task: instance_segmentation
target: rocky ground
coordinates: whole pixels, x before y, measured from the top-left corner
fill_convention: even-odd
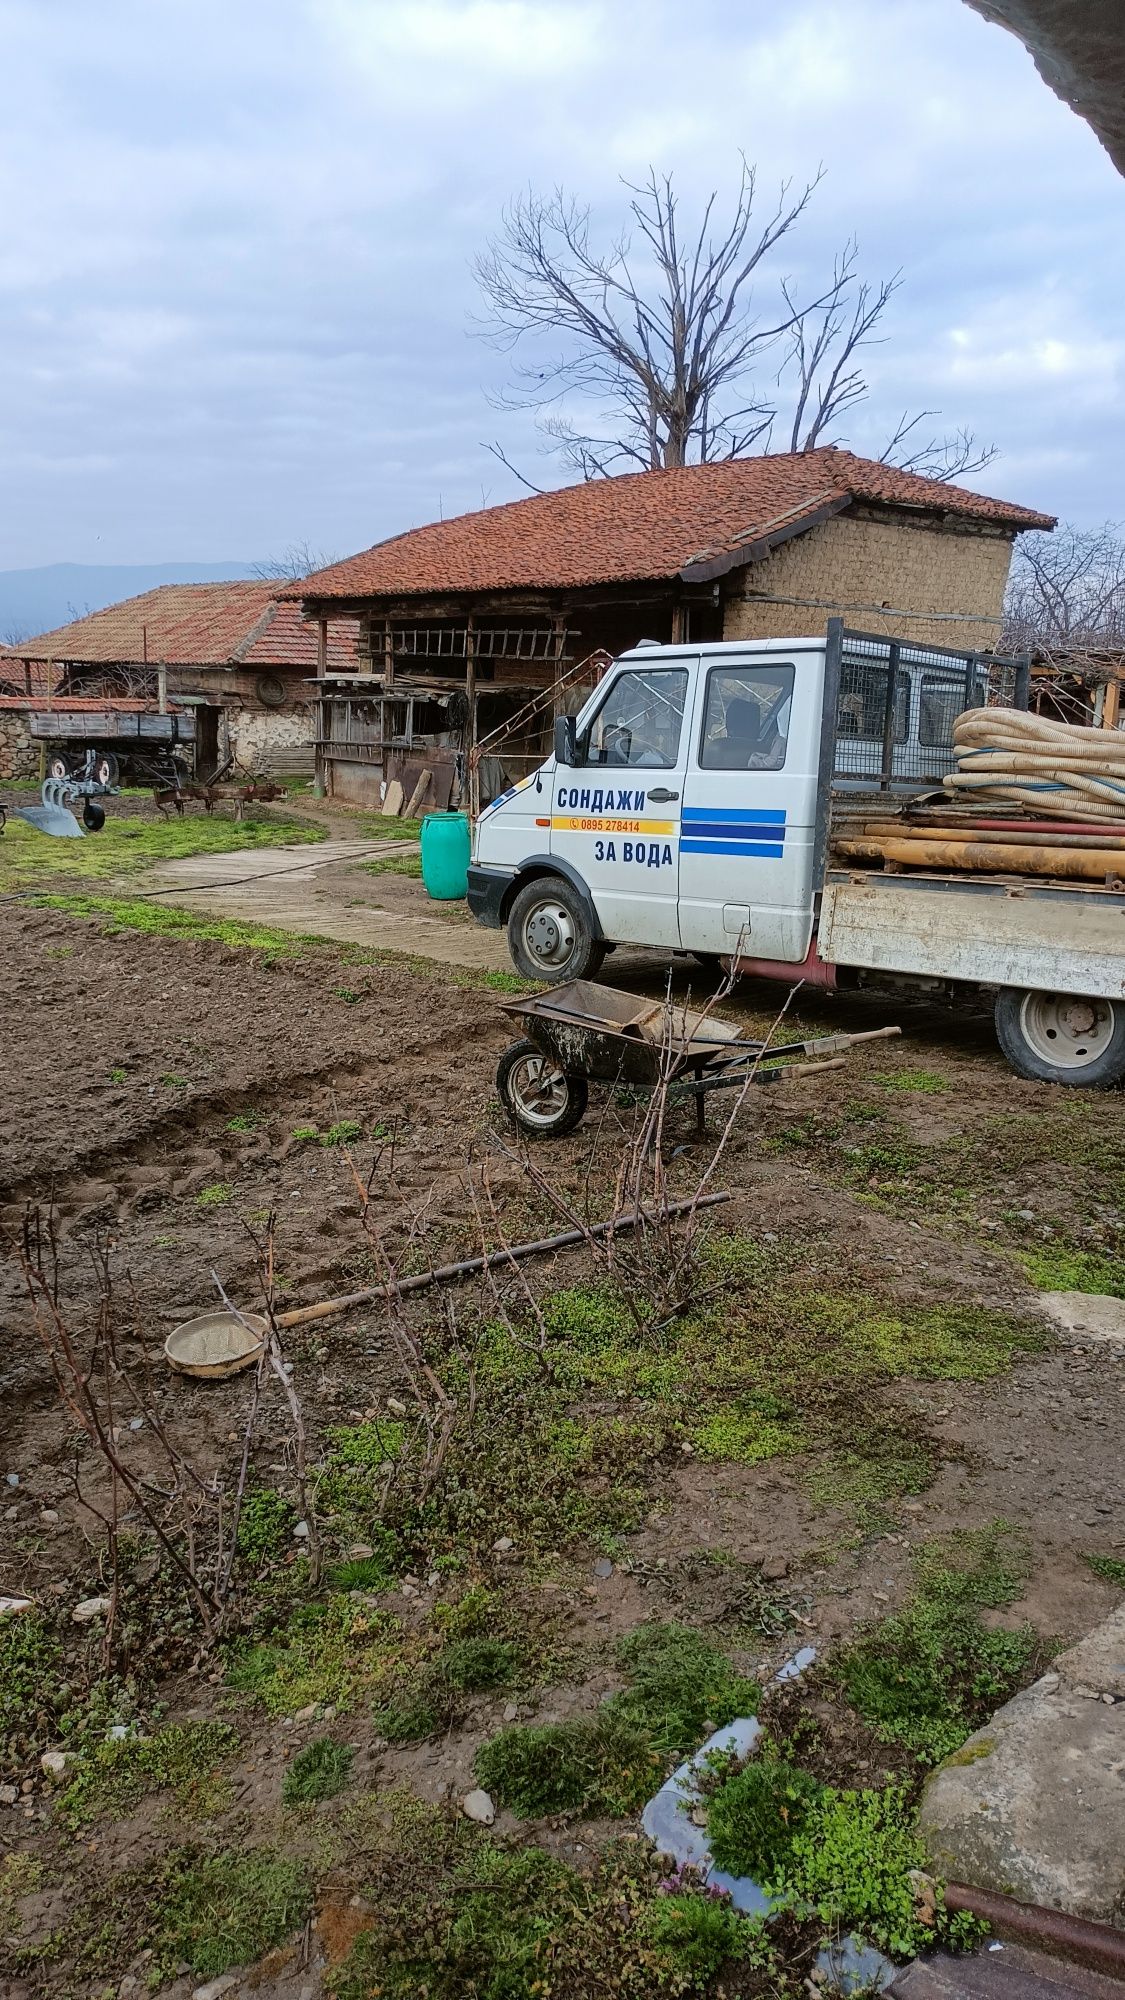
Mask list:
[[[644,1108],[611,1096],[576,1133],[525,1158],[500,1119],[491,1076],[511,1032],[486,974],[396,963],[356,947],[225,942],[188,918],[173,936],[14,902],[1,907],[0,1215],[8,1250],[0,1278],[0,1591],[34,1604],[0,1621],[0,1962],[10,1995],[189,1994],[227,1978],[270,1995],[797,1992],[812,1963],[816,1925],[785,1920],[770,1963],[725,1908],[659,1883],[636,1834],[639,1805],[676,1759],[747,1702],[799,1645],[819,1652],[799,1692],[763,1698],[777,1761],[828,1785],[851,1838],[864,1789],[904,1786],[908,1810],[926,1769],[1120,1601],[1125,1377],[1121,1346],[1056,1333],[1038,1308],[1041,1290],[1125,1291],[1125,1149],[1119,1101],[1019,1082],[1002,1066],[984,1022],[910,1010],[902,1042],[857,1050],[846,1070],[755,1092],[713,1173],[732,1199],[695,1232],[653,1232],[606,1264],[587,1247],[389,1308],[385,1299],[280,1335],[296,1407],[275,1373],[204,1384],[169,1374],[160,1351],[169,1329],[218,1301],[278,1312],[606,1213]],[[714,1150],[673,1107],[662,1140],[667,1189],[690,1193]],[[799,1001],[804,1031],[887,1020],[887,1006]],[[662,969],[633,959],[606,976],[659,991]],[[751,988],[725,1011],[764,1024],[772,996]],[[894,1934],[908,1956],[915,1913]]]

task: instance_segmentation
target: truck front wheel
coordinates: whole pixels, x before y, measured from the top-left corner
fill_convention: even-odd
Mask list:
[[[509,952],[516,970],[525,978],[553,983],[596,976],[606,952],[603,943],[594,937],[584,902],[571,883],[559,876],[548,875],[529,882],[515,897],[507,918]]]
[[[1005,988],[999,992],[995,1005],[995,1027],[1000,1046],[1011,1067],[1021,1076],[1034,1080],[1088,1088],[1111,1088],[1125,1081],[1125,1002]]]

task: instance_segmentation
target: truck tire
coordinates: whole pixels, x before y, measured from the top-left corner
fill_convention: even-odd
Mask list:
[[[508,946],[513,965],[523,977],[552,984],[596,976],[605,955],[605,945],[594,937],[583,899],[573,885],[561,876],[545,875],[529,883],[516,894],[507,917]]]
[[[93,775],[97,782],[107,787],[117,786],[120,774],[120,766],[118,758],[114,752],[109,750],[100,750],[95,754]]]
[[[48,752],[45,762],[45,774],[47,778],[62,780],[71,775],[73,767],[71,761],[65,752],[61,750],[53,750]]]
[[[1000,1047],[1012,1068],[1024,1078],[1092,1089],[1107,1089],[1125,1082],[1125,1001],[1089,998],[1003,987],[995,1002],[995,1028]]]
[[[511,1045],[501,1057],[496,1074],[497,1088],[506,1113],[522,1132],[535,1140],[560,1136],[574,1129],[582,1119],[588,1105],[588,1086],[586,1078],[564,1074],[531,1040],[523,1039]]]

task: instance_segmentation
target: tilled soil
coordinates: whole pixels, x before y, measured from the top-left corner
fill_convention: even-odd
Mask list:
[[[0,1222],[11,1250],[0,1270],[1,1473],[0,1591],[75,1601],[91,1587],[97,1526],[73,1483],[73,1440],[28,1303],[16,1250],[29,1217],[53,1212],[60,1296],[80,1347],[102,1301],[97,1255],[108,1253],[118,1300],[129,1298],[129,1355],[155,1349],[174,1323],[217,1304],[215,1275],[240,1307],[258,1303],[261,1247],[271,1212],[281,1308],[372,1283],[385,1256],[413,1271],[478,1249],[481,1228],[465,1192],[469,1158],[486,1159],[509,1242],[562,1225],[497,1118],[492,1073],[512,1030],[488,992],[388,964],[360,969],[326,948],[293,960],[127,933],[12,905],[0,910],[6,1003],[0,1028]],[[709,1465],[676,1455],[663,1462],[648,1521],[610,1565],[579,1547],[550,1575],[521,1576],[518,1550],[497,1558],[497,1581],[561,1624],[586,1669],[518,1705],[522,1716],[548,1721],[590,1708],[614,1682],[604,1643],[654,1614],[729,1629],[754,1591],[762,1615],[741,1642],[746,1666],[771,1673],[796,1643],[825,1647],[904,1598],[912,1545],[939,1532],[1005,1519],[1029,1534],[1035,1559],[1025,1599],[1007,1614],[1062,1640],[1079,1635],[1112,1606],[1112,1591],[1082,1563],[1084,1553],[1125,1554],[1125,1357],[1116,1348],[1053,1344],[989,1383],[900,1381],[895,1390],[904,1426],[921,1423],[941,1458],[935,1482],[914,1500],[895,1500],[858,1540],[847,1508],[817,1506],[791,1463]],[[1050,1172],[1007,1151],[956,1212],[937,1211],[848,1176],[855,1103],[871,1100],[876,1078],[919,1064],[942,1079],[942,1093],[893,1095],[894,1134],[917,1149],[972,1139],[977,1176],[996,1119],[1074,1120],[1064,1093],[1017,1082],[994,1054],[986,1024],[911,1009],[906,1042],[856,1053],[847,1071],[756,1092],[733,1134],[715,1179],[735,1194],[723,1225],[795,1247],[806,1272],[848,1279],[906,1314],[956,1298],[1000,1312],[1037,1310],[1012,1248],[1071,1228],[1076,1241],[1118,1242],[1117,1184],[1096,1165],[1120,1120],[1120,1101],[1080,1099],[1102,1213],[1093,1220],[1089,1173],[1064,1156]],[[33,1936],[122,1868],[140,1865],[176,1838],[173,1815],[154,1801],[72,1843],[31,1760],[16,1805],[0,1809],[0,1846],[42,1857],[49,1885],[21,1910]],[[329,1425],[354,1419],[396,1385],[375,1306],[303,1331],[290,1350],[314,1447]],[[475,1696],[452,1734],[396,1750],[381,1743],[369,1715],[347,1718],[359,1786],[407,1784],[435,1803],[470,1788],[474,1750],[501,1722],[505,1697]],[[319,1718],[271,1721],[239,1716],[241,1744],[214,1837],[257,1845],[279,1835],[284,1758],[325,1726]],[[246,1378],[208,1386],[165,1376],[157,1359],[157,1404],[203,1474],[231,1472],[250,1394]],[[257,1990],[296,2000],[320,1995],[332,1935],[349,1933],[348,1899],[324,1892],[322,1930],[265,1969]],[[185,1649],[162,1691],[170,1718],[219,1713],[221,1675]],[[537,1153],[536,1168],[578,1199],[590,1150],[590,1127]],[[887,1003],[808,1001],[795,1012],[803,1033],[879,1024]],[[67,1966],[9,1981],[5,1993],[102,1993],[105,1980]],[[685,1113],[665,1146],[673,1191],[691,1186],[701,1158]],[[608,1829],[566,1825],[531,1829],[565,1858],[581,1861]],[[585,1252],[529,1267],[536,1293],[579,1282],[591,1265]],[[158,1441],[122,1427],[120,1448],[140,1479],[159,1473]],[[604,1207],[615,1130],[633,1114],[611,1107],[590,1187]],[[425,1616],[436,1591],[423,1579],[384,1601],[408,1623]],[[724,1010],[766,1020],[771,996],[751,989]],[[279,1416],[262,1441],[291,1472],[290,1448]],[[319,1141],[345,1119],[360,1128],[352,1149]],[[379,1253],[358,1221],[366,1184]],[[637,965],[623,958],[606,975],[633,984]],[[196,1984],[186,1973],[162,1991],[179,2000]],[[87,1470],[82,1492],[95,1505],[103,1489]]]

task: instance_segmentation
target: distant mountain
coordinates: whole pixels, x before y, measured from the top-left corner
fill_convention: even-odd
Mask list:
[[[59,563],[35,568],[0,571],[0,643],[13,644],[51,630],[114,603],[168,583],[228,581],[249,578],[255,573],[251,563],[192,564],[188,563],[105,565]]]

